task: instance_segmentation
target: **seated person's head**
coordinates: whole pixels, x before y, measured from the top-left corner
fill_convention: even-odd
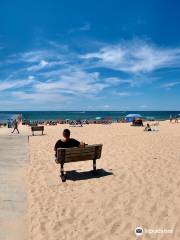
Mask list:
[[[66,139],[69,139],[70,137],[70,130],[68,129],[64,129],[63,133],[63,137]]]

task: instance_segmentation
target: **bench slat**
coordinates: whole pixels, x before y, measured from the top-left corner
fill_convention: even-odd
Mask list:
[[[81,149],[85,150],[90,149],[92,149],[96,147],[98,148],[102,148],[102,144],[95,144],[91,145],[87,145],[83,148],[74,147],[72,148],[59,148],[59,149],[67,151],[65,152],[70,152],[76,150],[74,151],[78,150],[77,151]]]
[[[74,156],[84,155],[88,155],[97,156],[95,155],[99,156],[101,153],[101,151],[99,150],[97,151],[93,151],[83,152],[85,151],[81,152],[69,153],[65,153],[65,158],[73,157]]]
[[[76,153],[66,154],[65,152],[65,158],[70,158],[70,157],[82,155],[82,156],[86,155],[90,155],[95,156],[95,152],[80,152],[78,153],[77,151]]]
[[[88,153],[93,152],[95,153],[97,150],[98,152],[101,151],[101,148],[96,148],[94,147],[90,148],[84,147],[86,148],[72,148],[66,149],[65,153],[67,154],[65,155],[68,155],[76,153],[84,152]]]
[[[70,162],[74,162],[83,161],[92,160],[93,158],[93,156],[91,155],[83,155],[85,156],[82,155],[80,156],[74,156],[70,158],[65,158],[65,163]]]
[[[95,155],[95,149],[91,150],[82,150],[69,152],[65,152],[66,157],[67,156],[77,154],[83,153],[87,154],[90,153],[94,153]]]

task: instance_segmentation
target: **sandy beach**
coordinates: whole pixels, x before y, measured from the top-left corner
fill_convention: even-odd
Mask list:
[[[107,0],[101,1],[89,0],[53,0],[10,1],[0,0],[0,240],[180,240],[180,1],[146,0],[133,1]]]
[[[103,143],[103,150],[101,159],[97,161],[97,168],[106,171],[107,175],[103,175],[98,178],[92,178],[89,172],[92,168],[92,161],[65,164],[65,170],[68,171],[70,178],[64,183],[61,182],[59,176],[59,165],[55,164],[53,148],[55,143],[61,136],[62,130],[69,126],[63,125],[45,127],[45,136],[30,136],[29,142],[30,150],[30,164],[27,175],[28,209],[28,224],[29,236],[31,240],[83,240],[87,239],[91,240],[102,239],[112,240],[121,239],[125,240],[136,239],[134,231],[137,226],[152,230],[161,229],[173,230],[173,233],[144,234],[142,239],[166,239],[176,240],[180,239],[180,191],[179,187],[180,183],[180,140],[180,124],[171,124],[168,122],[161,122],[159,128],[159,132],[144,132],[142,127],[131,127],[127,124],[95,125],[89,125],[82,127],[71,127],[72,137],[84,141],[89,144],[99,143]],[[30,128],[22,126],[21,130],[31,134]],[[80,179],[74,170],[80,172],[85,172]]]
[[[137,226],[144,228],[144,234],[139,239],[176,240],[180,239],[180,191],[179,187],[180,183],[180,140],[180,124],[171,124],[167,121],[162,121],[158,127],[159,131],[155,132],[144,132],[142,127],[131,127],[130,124],[116,123],[109,125],[86,125],[83,127],[70,127],[67,125],[45,126],[45,135],[31,136],[30,127],[24,126],[20,126],[21,135],[29,135],[29,161],[26,173],[26,189],[27,201],[26,222],[29,238],[31,240],[94,240],[99,239],[114,240],[118,239],[128,240],[138,239],[134,232]],[[65,164],[65,168],[68,178],[66,182],[62,183],[59,177],[59,165],[55,163],[53,150],[55,142],[61,137],[63,129],[68,127],[71,131],[72,137],[84,141],[89,144],[102,143],[103,147],[101,160],[97,160],[97,169],[100,169],[100,174],[94,178],[91,172],[92,168],[92,161],[69,163]],[[170,231],[170,233],[151,233],[156,230],[161,230]],[[1,134],[7,134],[7,130],[1,128]]]

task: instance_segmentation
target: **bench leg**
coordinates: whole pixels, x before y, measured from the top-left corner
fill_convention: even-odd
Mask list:
[[[96,168],[96,159],[93,159],[93,174],[96,174],[97,173]]]
[[[60,175],[62,182],[65,182],[66,180],[64,173],[64,163],[59,164],[61,165],[60,171]]]

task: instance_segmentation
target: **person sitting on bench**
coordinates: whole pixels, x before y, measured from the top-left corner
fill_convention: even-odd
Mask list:
[[[70,137],[70,130],[68,129],[64,129],[63,134],[64,139],[62,141],[61,139],[56,142],[54,149],[55,153],[55,157],[57,157],[57,149],[60,148],[65,148],[80,147],[84,147],[85,145],[85,143],[81,142],[78,141],[78,140],[71,138]]]
[[[148,122],[144,130],[145,131],[152,131],[152,130],[149,123]]]

